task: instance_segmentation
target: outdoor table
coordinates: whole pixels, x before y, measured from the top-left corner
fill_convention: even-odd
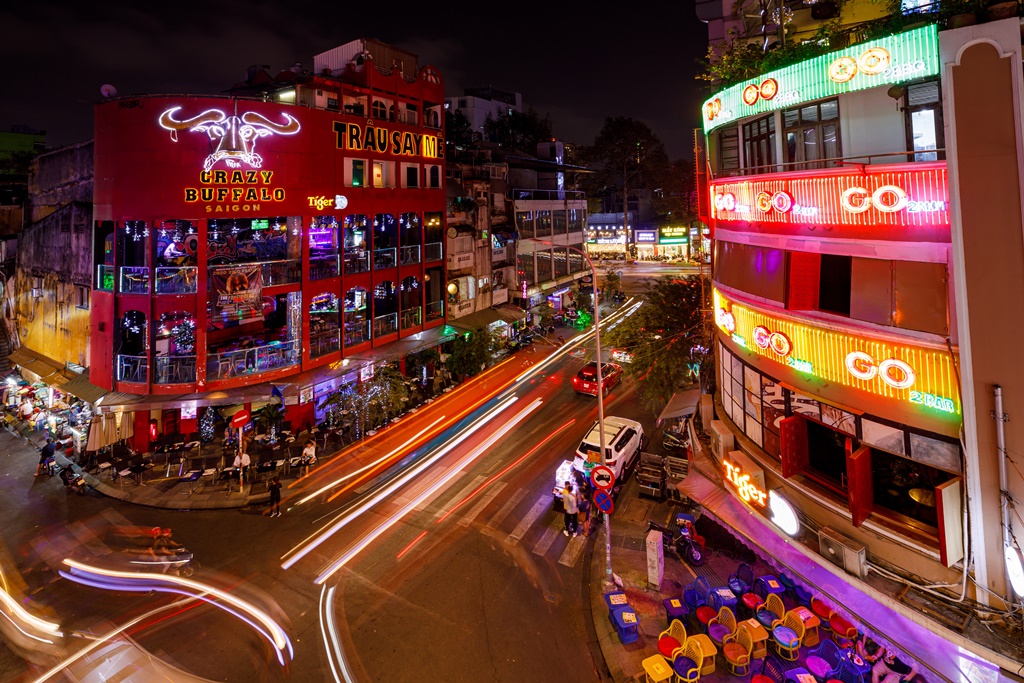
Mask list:
[[[753,645],[751,655],[751,659],[764,659],[767,654],[767,642],[768,634],[765,628],[755,619],[751,618],[739,623],[739,627],[745,629],[750,634]]]
[[[143,485],[143,475],[148,468],[148,466],[144,464],[140,464],[138,465],[134,465],[129,468],[132,474],[135,478],[139,486]]]
[[[718,652],[717,648],[708,635],[701,633],[690,636],[700,645],[703,656],[703,661],[701,664],[701,677],[715,673],[716,669],[716,657]]]
[[[610,613],[609,618],[617,630],[620,640],[624,644],[629,644],[638,640],[638,619],[634,610],[628,606],[614,608]]]
[[[190,483],[190,488],[188,492],[182,492],[182,495],[186,495],[189,497],[196,491],[196,483],[203,474],[203,470],[193,470],[178,478],[179,483]]]
[[[803,669],[794,669],[786,673],[786,682],[792,681],[795,683],[818,683],[817,679],[810,673]]]
[[[628,606],[628,600],[626,594],[621,591],[613,591],[604,594],[604,598],[608,607],[609,611],[622,607]]]
[[[663,683],[669,680],[673,674],[673,670],[664,657],[660,654],[656,654],[641,661],[645,674],[645,679],[646,683]]]
[[[805,634],[802,643],[805,646],[812,647],[816,645],[820,642],[819,631],[820,619],[812,611],[805,607],[801,606],[793,609],[792,612],[796,614],[802,621],[805,629]]]
[[[847,648],[839,649],[839,657],[841,661],[847,662],[854,672],[858,674],[862,680],[868,677],[872,669],[872,665],[866,661],[858,654],[854,650]]]
[[[786,589],[774,575],[765,575],[757,578],[762,582],[766,593],[764,597],[765,597],[769,594],[777,594],[781,597]]]
[[[719,607],[724,606],[734,609],[737,603],[737,597],[732,591],[732,590],[726,587],[721,587],[713,589],[713,591],[717,596],[717,603]]]
[[[685,625],[689,612],[689,610],[685,603],[679,598],[669,598],[662,601],[666,616],[666,623],[670,626],[672,621],[677,619]]]

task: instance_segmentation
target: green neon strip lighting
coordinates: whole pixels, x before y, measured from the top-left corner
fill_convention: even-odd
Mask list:
[[[732,121],[840,94],[873,88],[938,75],[939,69],[938,28],[933,24],[927,26],[850,47],[824,55],[750,79],[720,92],[705,101],[702,114],[705,133]],[[744,102],[744,91],[751,87],[747,94],[753,105]],[[770,99],[760,96],[762,92],[771,95]],[[767,83],[771,78],[776,84]]]

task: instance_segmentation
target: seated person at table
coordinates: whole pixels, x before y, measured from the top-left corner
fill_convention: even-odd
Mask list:
[[[251,464],[251,459],[247,452],[243,449],[240,449],[236,455],[233,464],[234,467],[239,469],[240,475],[240,479],[244,481],[248,476],[248,471]]]
[[[310,439],[306,444],[302,452],[300,459],[300,464],[303,469],[303,477],[307,474],[310,466],[317,464],[316,449],[316,445],[314,440]]]
[[[894,651],[886,649],[881,659],[876,662],[872,669],[872,683],[897,683],[913,680],[916,675],[916,664],[908,665],[898,658]]]
[[[879,645],[865,633],[860,632],[855,642],[855,649],[857,654],[865,661],[872,664],[883,656],[885,649]]]

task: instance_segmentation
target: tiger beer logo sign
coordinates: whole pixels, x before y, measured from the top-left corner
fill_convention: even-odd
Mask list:
[[[336,148],[351,151],[364,151],[402,156],[422,157],[439,159],[443,158],[443,140],[435,136],[403,131],[392,131],[388,129],[371,125],[361,125],[336,121],[332,124],[336,137]]]

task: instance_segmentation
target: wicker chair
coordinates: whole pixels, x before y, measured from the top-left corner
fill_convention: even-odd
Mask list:
[[[759,623],[767,629],[773,628],[776,622],[780,621],[784,616],[786,611],[782,600],[778,595],[770,594],[764,604],[760,605],[755,612],[755,617]]]
[[[680,620],[674,618],[668,628],[660,633],[658,639],[658,651],[662,656],[671,661],[675,651],[685,645],[687,638],[685,626]]]
[[[700,679],[701,673],[701,664],[703,660],[703,654],[700,646],[694,639],[688,639],[686,643],[672,654],[672,665],[677,681],[688,683],[694,683]]]
[[[792,662],[797,660],[805,629],[802,621],[796,613],[789,612],[781,622],[776,622],[772,629],[772,642],[778,654],[782,659]]]
[[[752,676],[750,683],[784,683],[785,675],[785,669],[782,661],[774,655],[770,655],[764,661],[762,665],[761,672]]]
[[[746,675],[749,669],[753,646],[752,637],[747,629],[738,629],[735,635],[730,637],[723,643],[722,652],[732,674],[736,676]]]
[[[720,649],[725,641],[735,635],[737,630],[737,622],[735,616],[730,608],[726,607],[721,607],[716,617],[710,620],[708,624],[708,635],[712,640]]]

